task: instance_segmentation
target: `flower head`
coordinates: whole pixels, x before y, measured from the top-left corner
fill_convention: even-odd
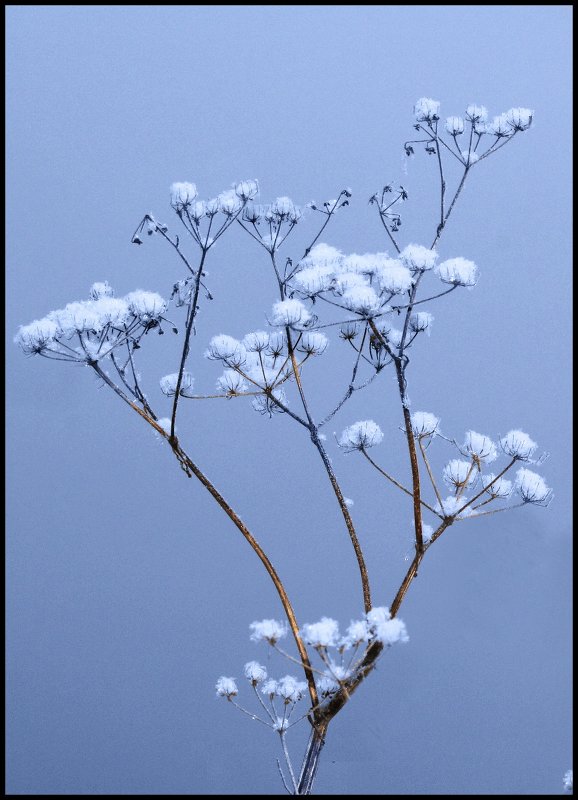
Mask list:
[[[194,183],[182,182],[175,182],[170,186],[171,204],[177,211],[186,208],[194,201],[198,194],[196,185]]]
[[[210,340],[208,348],[205,352],[205,357],[211,360],[220,360],[231,366],[239,366],[245,361],[246,353],[244,346],[236,339],[230,336],[223,334],[214,337]]]
[[[449,486],[458,489],[463,487],[468,488],[474,485],[476,482],[478,474],[477,470],[473,469],[471,463],[467,461],[457,459],[453,459],[444,468],[442,476],[445,483]]]
[[[520,430],[512,430],[499,440],[500,447],[505,454],[520,461],[529,461],[538,446],[527,434]]]
[[[564,774],[563,785],[564,792],[569,794],[573,792],[573,770],[569,770]]]
[[[312,318],[310,313],[302,302],[296,299],[287,299],[275,303],[273,307],[271,323],[278,326],[301,327],[306,325],[310,322]]]
[[[443,282],[456,286],[471,287],[477,283],[478,277],[478,271],[474,262],[458,256],[457,258],[449,259],[443,262],[436,267],[435,271]]]
[[[440,420],[433,413],[416,411],[411,414],[411,425],[414,435],[419,438],[429,436],[435,436],[438,430]]]
[[[25,326],[21,326],[14,340],[21,348],[25,354],[33,354],[40,353],[52,343],[58,334],[58,327],[55,322],[47,318],[35,321]]]
[[[230,699],[238,694],[238,689],[234,679],[232,678],[221,676],[218,680],[216,684],[217,695],[223,697]]]
[[[355,450],[363,450],[379,444],[383,439],[383,434],[378,424],[371,420],[359,421],[348,427],[343,431],[338,441],[339,446],[347,452],[351,452]]]
[[[273,646],[279,639],[284,638],[287,634],[287,628],[285,624],[272,619],[267,619],[260,621],[256,621],[250,624],[250,629],[252,632],[250,638],[253,641],[266,641]]]
[[[426,311],[420,311],[414,313],[410,316],[409,325],[410,330],[415,333],[423,332],[425,331],[429,335],[431,331],[431,328],[434,318],[432,314]]]
[[[422,122],[420,121],[432,122],[439,119],[439,115],[440,103],[430,98],[424,97],[415,102],[414,109],[414,114],[417,122]]]
[[[175,373],[164,376],[160,381],[160,386],[161,390],[166,396],[170,397],[175,395],[179,376],[178,373]],[[183,371],[181,383],[179,392],[180,396],[187,397],[191,397],[192,395],[194,380],[193,376],[189,372]]]
[[[267,673],[266,668],[255,661],[250,661],[244,665],[244,673],[246,678],[255,686],[260,683],[261,683],[267,679]]]
[[[445,518],[455,517],[459,518],[463,518],[468,516],[472,513],[471,506],[468,505],[468,507],[461,510],[469,501],[466,497],[462,496],[458,498],[452,495],[443,500],[441,504],[439,502],[434,506],[434,510]]]
[[[286,675],[277,682],[276,695],[284,699],[285,703],[295,703],[301,700],[307,688],[307,682],[298,681],[294,676]]]
[[[245,202],[256,197],[259,192],[259,185],[257,180],[245,180],[234,185],[234,191],[241,200]]]
[[[549,504],[553,496],[553,492],[546,484],[543,478],[539,475],[525,468],[517,470],[515,488],[521,497],[523,502],[537,505],[546,506]]]
[[[311,624],[306,624],[303,626],[302,633],[305,642],[315,647],[331,647],[336,645],[339,637],[338,622],[332,618],[323,617],[319,622]]]
[[[361,285],[352,287],[346,290],[342,297],[343,304],[350,310],[364,317],[370,318],[378,314],[382,307],[382,302],[373,288],[369,286]]]
[[[505,114],[506,119],[508,123],[514,131],[525,131],[531,126],[534,115],[534,111],[526,108],[518,108],[510,108]]]
[[[329,341],[323,333],[319,332],[306,332],[302,336],[296,349],[305,353],[308,355],[319,355],[323,354],[329,345]]]
[[[470,430],[466,432],[465,439],[462,449],[463,454],[470,456],[479,462],[489,463],[493,461],[497,458],[497,449],[495,444],[489,437]]]
[[[140,290],[137,290],[127,295],[125,299],[129,306],[131,313],[143,323],[147,323],[159,320],[165,312],[167,308],[167,303],[158,293]]]
[[[218,379],[216,385],[217,391],[225,392],[228,396],[233,397],[238,395],[243,392],[247,391],[248,386],[244,377],[235,370],[231,369],[227,369]]]
[[[446,119],[445,128],[448,133],[453,136],[461,134],[464,132],[464,121],[461,117],[457,116],[451,116]]]
[[[466,119],[473,123],[486,122],[488,113],[486,107],[481,105],[470,104],[466,110]]]
[[[407,268],[413,272],[422,272],[432,269],[435,265],[438,255],[436,251],[420,245],[410,244],[400,253],[400,259]]]
[[[481,477],[481,479],[485,492],[490,495],[494,499],[506,499],[511,496],[513,489],[512,483],[503,477],[497,478],[495,474],[490,473]]]

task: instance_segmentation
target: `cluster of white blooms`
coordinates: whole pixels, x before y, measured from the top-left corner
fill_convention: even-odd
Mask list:
[[[525,433],[519,430],[512,430],[499,440],[500,447],[505,454],[517,460],[524,461],[529,461],[537,448],[538,445]]]
[[[194,183],[184,182],[175,182],[170,186],[171,204],[175,210],[181,210],[191,205],[198,195],[197,187]]]
[[[139,290],[132,292],[123,298],[115,298],[112,288],[105,282],[92,284],[89,300],[71,302],[63,308],[51,312],[45,317],[20,328],[14,340],[26,354],[39,354],[64,360],[85,362],[100,360],[111,354],[114,348],[127,343],[135,342],[150,329],[159,325],[167,309],[167,303],[158,293]],[[80,346],[73,348],[64,342],[76,338]]]
[[[485,106],[471,103],[466,109],[465,118],[454,115],[447,117],[444,125],[445,131],[457,141],[456,137],[464,133],[467,123],[470,127],[470,143],[468,149],[460,151],[461,161],[467,169],[486,155],[491,153],[499,139],[510,137],[517,132],[527,130],[532,126],[534,111],[527,108],[515,107],[495,117],[492,122],[488,122],[488,112]],[[440,118],[440,103],[430,98],[419,98],[414,107],[414,113],[417,123],[416,128],[430,134],[430,138],[426,141],[425,148],[427,153],[432,154],[439,150],[438,140],[445,144],[439,135],[437,122]],[[477,152],[481,137],[486,134],[493,135],[497,140],[483,152]],[[408,156],[414,153],[413,142],[406,142],[405,151]],[[476,139],[472,140],[471,134],[476,134]],[[426,122],[426,126],[418,124]]]
[[[433,269],[435,265],[438,255],[436,251],[421,245],[413,244],[408,244],[400,254],[400,258],[403,264],[414,274]]]
[[[440,102],[424,97],[416,101],[414,108],[414,114],[417,121],[432,122],[439,119]]]
[[[329,345],[329,341],[323,333],[317,332],[306,332],[300,339],[296,349],[310,355],[319,355],[323,354]]]
[[[553,497],[553,492],[546,484],[544,480],[540,475],[525,468],[517,470],[515,488],[524,503],[547,506]]]
[[[478,474],[477,470],[473,469],[471,463],[467,461],[456,459],[452,459],[444,468],[442,475],[444,482],[449,486],[457,489],[473,487],[477,480]]]
[[[221,676],[217,681],[216,686],[217,695],[223,697],[230,699],[238,694],[238,688],[234,678]]]
[[[460,257],[445,260],[434,269],[442,281],[442,282],[458,286],[469,287],[476,285],[478,278],[478,269],[474,262]]]
[[[418,438],[434,436],[440,431],[438,429],[440,420],[433,413],[417,411],[411,414],[411,425],[414,436]]]
[[[482,462],[489,463],[495,460],[498,455],[496,446],[490,437],[470,430],[465,433],[465,439],[461,451],[464,455],[469,455],[477,462]]]
[[[489,474],[482,476],[482,484],[486,493],[495,499],[506,499],[511,496],[513,489],[512,482],[502,477],[497,478],[496,474],[490,473]]]
[[[433,315],[426,311],[420,311],[410,315],[409,326],[410,330],[415,333],[423,332],[425,331],[429,336],[431,331],[431,327],[434,319]]]
[[[563,785],[564,792],[569,794],[573,793],[573,770],[569,770],[564,774]]]
[[[378,424],[371,420],[359,421],[348,427],[343,431],[338,441],[339,446],[347,452],[351,452],[355,450],[363,450],[379,444],[383,439],[383,434]]]
[[[318,622],[304,625],[302,629],[302,635],[306,644],[310,644],[316,648],[324,648],[336,646],[339,636],[338,622],[330,618],[324,617]]]
[[[260,621],[256,621],[250,624],[250,629],[252,632],[250,638],[253,641],[265,641],[274,646],[279,640],[287,635],[287,627],[285,623],[277,621],[273,619],[267,619]]]
[[[312,320],[312,316],[303,303],[299,300],[293,298],[276,302],[273,307],[272,311],[271,324],[277,326],[287,326],[297,330],[303,329]]]
[[[459,135],[463,133],[465,125],[462,117],[456,116],[451,116],[446,119],[445,128],[448,133],[453,136]]]
[[[179,377],[178,373],[175,373],[164,376],[160,381],[160,386],[161,390],[166,396],[170,397],[175,395],[177,389],[178,377]],[[194,380],[193,376],[188,372],[184,371],[182,375],[181,384],[179,392],[180,396],[187,397],[191,397],[192,395]]]

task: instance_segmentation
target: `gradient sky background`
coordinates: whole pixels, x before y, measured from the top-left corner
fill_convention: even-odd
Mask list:
[[[130,244],[131,233],[147,210],[174,227],[167,189],[174,180],[196,181],[201,197],[213,196],[241,178],[260,178],[263,201],[286,194],[299,203],[329,199],[345,186],[353,188],[352,204],[322,238],[347,252],[384,250],[389,245],[367,198],[391,179],[409,188],[400,243],[431,241],[438,188],[434,160],[419,151],[403,173],[401,143],[412,136],[412,106],[421,95],[440,99],[444,118],[473,102],[487,104],[491,115],[518,105],[536,109],[534,128],[474,170],[439,246],[441,257],[470,257],[480,266],[480,285],[437,301],[433,332],[413,349],[409,389],[414,408],[436,412],[446,434],[460,439],[469,427],[496,436],[519,426],[552,455],[540,470],[557,495],[549,509],[531,508],[456,525],[432,549],[402,609],[411,642],[393,648],[330,729],[315,791],[330,794],[557,794],[571,762],[571,605],[570,293],[571,13],[570,6],[271,6],[7,7],[7,254],[8,742],[7,791],[12,794],[253,794],[282,792],[274,761],[280,753],[278,738],[215,698],[214,682],[222,674],[241,677],[244,662],[268,656],[249,640],[249,622],[283,614],[276,595],[255,555],[199,484],[185,479],[169,450],[111,393],[80,367],[23,357],[12,341],[18,326],[87,294],[92,281],[108,279],[120,295],[139,287],[167,294],[183,273],[171,251],[155,238],[139,248]],[[287,417],[267,420],[241,401],[181,404],[180,439],[262,542],[284,580],[301,623],[329,615],[346,625],[361,614],[361,594],[353,553],[320,463],[306,436]],[[260,329],[277,294],[263,251],[238,229],[216,248],[207,269],[215,302],[203,307],[190,364],[199,389],[211,390],[221,370],[201,357],[211,335]],[[359,530],[378,606],[390,604],[406,568],[411,539],[411,503],[354,455],[341,455],[330,435],[327,444]],[[375,458],[406,482],[409,476],[394,381],[389,370],[345,407],[328,434],[362,418],[374,417],[386,434]],[[336,339],[307,379],[316,413],[321,415],[340,390],[345,346]],[[169,412],[157,380],[179,363],[173,337],[148,339],[141,368],[152,402]],[[310,216],[283,252],[297,258],[317,228]],[[304,723],[288,736],[297,762],[307,733]],[[438,470],[453,454],[441,443],[434,457]],[[270,669],[278,677],[293,669],[272,657]]]

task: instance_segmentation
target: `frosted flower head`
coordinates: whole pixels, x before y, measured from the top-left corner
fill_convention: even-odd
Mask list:
[[[344,259],[343,253],[336,248],[325,243],[318,243],[312,248],[308,254],[300,263],[303,268],[310,267],[329,267],[333,270],[340,265]]]
[[[289,703],[295,703],[302,699],[303,696],[307,689],[307,683],[297,680],[294,676],[286,675],[277,682],[276,694],[284,700],[286,704]]]
[[[288,300],[279,301],[274,304],[272,311],[271,325],[284,326],[299,328],[306,326],[312,319],[311,314],[300,300],[294,299],[286,299]]]
[[[304,269],[297,273],[293,279],[293,284],[296,289],[309,297],[313,297],[321,292],[326,291],[331,287],[334,274],[332,268],[328,266],[313,266]]]
[[[225,334],[221,334],[212,338],[205,353],[205,357],[211,360],[220,360],[231,366],[239,366],[244,363],[246,356],[246,352],[244,346],[236,339]]]
[[[445,126],[446,131],[451,135],[454,136],[462,134],[464,131],[464,121],[461,117],[457,116],[451,116],[446,119]]]
[[[363,450],[379,444],[383,439],[383,434],[378,424],[371,420],[359,421],[348,427],[343,431],[338,441],[338,445],[347,452],[351,452],[355,450]]]
[[[269,336],[269,343],[267,349],[267,353],[274,358],[278,357],[285,351],[287,344],[287,340],[285,332],[281,331],[274,331]]]
[[[35,354],[40,353],[53,342],[58,333],[58,327],[55,322],[47,318],[35,321],[25,326],[21,326],[14,340],[21,348],[25,354]]]
[[[505,117],[508,123],[514,131],[525,131],[531,126],[534,115],[534,111],[526,108],[518,108],[510,108],[505,114]]]
[[[564,774],[563,784],[563,788],[564,792],[569,794],[573,793],[573,770],[569,770]]]
[[[420,311],[414,313],[410,316],[409,325],[410,330],[414,332],[414,333],[425,332],[429,335],[431,332],[431,328],[434,318],[432,314],[426,311]]]
[[[496,460],[498,454],[496,446],[492,440],[487,436],[475,432],[470,430],[466,432],[465,439],[461,452],[465,455],[469,455],[477,462],[482,462],[489,463]]]
[[[217,696],[224,697],[230,700],[230,699],[238,694],[238,690],[235,679],[222,676],[217,680],[216,686]]]
[[[287,635],[287,628],[285,624],[272,619],[267,619],[260,621],[256,621],[250,624],[250,629],[252,632],[250,638],[253,641],[266,641],[273,646],[279,640]]]
[[[256,331],[246,334],[242,341],[242,344],[248,352],[253,352],[257,353],[265,351],[269,344],[270,335],[268,332],[260,331]]]
[[[277,681],[273,679],[266,679],[261,688],[261,692],[267,696],[272,700],[275,695],[276,695],[277,691]]]
[[[368,623],[365,619],[356,621],[352,621],[348,627],[344,636],[339,642],[339,649],[349,649],[369,640],[370,634]]]
[[[493,120],[487,127],[488,132],[500,138],[512,135],[512,128],[508,121],[506,114],[502,114],[493,118]]]
[[[486,122],[488,113],[486,107],[480,105],[470,104],[466,110],[466,119],[473,123],[482,122]]]
[[[435,436],[438,431],[440,420],[433,413],[416,411],[411,414],[411,425],[414,435],[418,438],[429,436]]]
[[[409,641],[409,637],[405,625],[398,617],[392,618],[388,607],[377,607],[371,609],[366,615],[369,631],[371,639],[381,642],[385,646],[390,646],[395,643]]]
[[[306,643],[311,645],[316,648],[324,647],[323,648],[336,646],[339,637],[338,622],[332,618],[323,617],[319,622],[310,624],[305,624],[302,629],[302,635]]]
[[[530,461],[531,458],[538,446],[527,434],[520,430],[512,430],[499,440],[500,447],[505,454],[520,461]]]
[[[255,661],[250,661],[244,665],[244,672],[245,676],[251,683],[254,687],[267,679],[267,673],[266,668]]]
[[[334,291],[339,295],[345,294],[348,290],[359,287],[369,287],[368,281],[364,276],[354,272],[343,272],[336,275],[333,287]]]
[[[219,194],[217,199],[220,212],[229,217],[232,217],[240,211],[242,207],[242,201],[234,189],[227,190]]]
[[[233,369],[227,369],[218,379],[216,385],[217,391],[224,392],[227,396],[232,397],[236,396],[243,392],[247,391],[248,387],[247,383],[243,376]]]
[[[435,265],[438,255],[436,251],[420,245],[410,244],[400,253],[400,258],[404,265],[412,272],[422,272],[432,269]]]
[[[460,489],[463,487],[468,488],[474,486],[477,480],[478,474],[477,469],[472,469],[472,464],[467,461],[457,459],[453,459],[445,466],[442,475],[444,482],[451,488]]]
[[[414,109],[414,114],[417,122],[432,122],[439,119],[440,102],[424,97],[415,102]]]
[[[114,297],[114,291],[107,281],[102,282],[94,282],[90,288],[89,295],[92,300],[97,300],[103,297]]]
[[[281,387],[266,395],[262,394],[255,396],[251,402],[253,409],[262,415],[271,417],[275,413],[284,413],[284,408],[289,404],[285,392]]]
[[[167,307],[167,303],[158,293],[140,290],[128,294],[125,299],[129,306],[130,311],[143,323],[147,323],[159,320],[166,311]]]
[[[511,496],[513,489],[512,483],[504,477],[496,478],[496,474],[490,473],[481,477],[483,488],[487,494],[494,499],[506,499]]]
[[[111,327],[122,328],[128,320],[131,312],[128,304],[125,299],[108,296],[103,296],[98,299],[92,301],[92,310],[99,316],[101,328],[110,325]]]
[[[178,373],[175,373],[164,376],[160,381],[160,386],[162,393],[169,397],[174,396],[176,392],[178,379]],[[193,392],[194,378],[189,372],[184,371],[182,377],[181,385],[179,395],[185,397],[191,397]]]
[[[276,199],[271,205],[270,212],[277,222],[288,221],[294,223],[299,221],[302,215],[301,211],[293,202],[290,198],[284,196]]]
[[[319,332],[306,332],[302,336],[296,349],[305,353],[308,355],[319,355],[323,354],[329,345],[329,341],[323,333]]]
[[[189,206],[194,201],[198,194],[196,185],[194,183],[182,182],[175,182],[170,186],[171,204],[176,211],[181,210]]]
[[[239,199],[245,202],[254,198],[259,194],[259,185],[257,180],[245,180],[234,185],[234,190]]]
[[[464,518],[472,514],[471,506],[461,510],[469,501],[466,497],[462,496],[458,498],[452,495],[442,501],[442,505],[438,502],[434,507],[434,510],[445,518],[453,518],[451,517]]]
[[[376,278],[381,290],[390,294],[401,294],[409,290],[413,284],[413,280],[409,269],[403,265],[401,261],[392,261],[391,264],[379,269],[376,274]]]
[[[369,318],[373,317],[380,313],[382,304],[380,298],[372,287],[360,285],[361,286],[354,286],[345,291],[342,297],[342,301],[346,308],[364,317]]]
[[[553,496],[552,490],[546,484],[541,476],[525,468],[517,470],[515,488],[524,503],[528,503],[547,507]]]
[[[471,287],[476,285],[478,278],[478,270],[474,262],[458,256],[457,258],[449,259],[438,265],[435,270],[442,282],[456,286]]]

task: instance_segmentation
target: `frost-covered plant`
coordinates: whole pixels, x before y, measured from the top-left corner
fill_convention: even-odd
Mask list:
[[[284,195],[261,205],[257,180],[242,180],[213,198],[201,200],[194,182],[175,182],[170,188],[170,204],[177,218],[175,231],[146,213],[131,240],[141,246],[146,235],[161,239],[173,249],[186,275],[177,275],[168,301],[155,292],[137,290],[119,299],[106,281],[94,283],[86,300],[75,301],[19,329],[15,339],[25,354],[87,365],[167,443],[185,474],[198,478],[260,558],[278,593],[286,620],[265,619],[251,623],[251,641],[264,644],[290,661],[299,675],[269,676],[267,668],[256,661],[246,662],[243,672],[258,708],[256,714],[240,704],[237,679],[223,676],[217,680],[215,693],[279,735],[289,779],[278,765],[286,790],[292,794],[310,794],[330,723],[373,670],[385,649],[409,639],[398,612],[428,551],[447,529],[458,523],[525,505],[548,506],[553,496],[542,475],[520,466],[513,482],[506,477],[517,462],[539,465],[543,459],[532,460],[538,446],[525,432],[515,429],[496,439],[469,429],[460,443],[442,432],[438,415],[428,411],[411,411],[407,391],[409,375],[408,351],[432,332],[433,315],[421,304],[477,284],[480,272],[474,261],[441,249],[441,237],[470,172],[532,125],[534,112],[517,106],[488,122],[486,107],[470,103],[462,116],[452,115],[441,122],[439,101],[421,97],[414,105],[416,138],[404,143],[405,154],[412,157],[418,144],[436,158],[439,175],[439,209],[431,237],[401,246],[398,241],[407,189],[388,184],[370,198],[385,232],[391,252],[347,254],[320,239],[336,214],[350,203],[351,189],[344,189],[332,200],[300,206]],[[340,635],[338,622],[329,617],[301,626],[276,569],[243,520],[185,450],[177,434],[176,422],[184,401],[248,397],[254,409],[264,415],[285,414],[309,439],[320,459],[338,504],[359,570],[363,614]],[[353,458],[363,456],[383,477],[412,500],[414,556],[388,607],[375,607],[364,555],[350,511],[353,502],[343,495],[323,429],[353,397],[389,367],[394,373],[402,418],[400,428],[408,454],[412,482],[406,486],[368,453],[386,438],[379,423],[371,419],[351,421],[336,438],[338,447]],[[204,266],[216,242],[233,226],[249,235],[267,254],[276,293],[271,306],[258,315],[270,324],[237,338],[228,332],[210,334],[198,328],[198,312],[204,298],[211,298]],[[349,382],[321,413],[311,405],[306,378],[308,371],[323,363],[332,332],[345,353],[353,353]],[[163,334],[168,327],[180,340],[173,371],[153,378],[154,400],[145,389],[137,364],[139,352],[152,333]],[[196,393],[189,348],[194,334],[204,337],[206,358],[225,369],[215,380],[217,390]],[[304,253],[280,259],[279,250],[307,216],[321,222]],[[311,732],[300,773],[294,771],[286,740],[288,729],[306,719]],[[441,475],[431,466],[430,448],[451,448]],[[196,261],[184,249],[179,231],[197,248]],[[178,325],[167,317],[170,303],[183,318]],[[295,650],[293,655],[279,644],[291,634]],[[450,164],[459,170],[450,190]],[[387,452],[397,443],[387,432]],[[449,490],[442,498],[440,478]]]

